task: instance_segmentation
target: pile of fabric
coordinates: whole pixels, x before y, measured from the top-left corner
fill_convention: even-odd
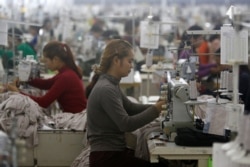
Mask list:
[[[10,137],[18,137],[26,140],[28,146],[36,146],[38,143],[37,130],[43,125],[44,121],[44,115],[45,115],[42,108],[37,105],[39,104],[36,103],[28,97],[18,93],[9,93],[9,92],[0,95],[0,101],[1,99],[0,108],[0,129],[10,135]]]
[[[58,129],[77,131],[85,131],[86,127],[86,112],[85,110],[81,112],[76,114],[68,113],[58,113],[54,115],[50,115],[48,109],[43,108],[41,107],[29,97],[18,93],[9,92],[0,94],[0,130],[6,132],[10,137],[14,138],[25,139],[27,146],[32,147],[37,146],[39,143],[37,134],[39,130],[60,130]]]

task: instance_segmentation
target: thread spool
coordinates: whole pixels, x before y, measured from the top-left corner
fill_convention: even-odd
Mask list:
[[[162,95],[161,97],[160,95],[160,100],[167,100],[167,96],[166,95]]]
[[[220,81],[220,89],[226,89],[226,86],[225,83],[226,85],[225,81],[226,83],[225,78],[225,71],[221,71],[220,76],[221,80]]]
[[[228,79],[229,71],[224,71],[224,83],[225,85],[224,86],[227,91],[228,89]]]
[[[190,80],[189,84],[190,86],[189,92],[189,96],[190,100],[197,100],[198,93],[197,89],[196,80]]]
[[[166,84],[162,84],[161,86],[161,90],[167,90],[168,89],[168,85]]]
[[[228,92],[233,92],[233,75],[232,71],[230,71],[228,72],[228,76],[227,80],[228,78],[227,82],[227,86]]]

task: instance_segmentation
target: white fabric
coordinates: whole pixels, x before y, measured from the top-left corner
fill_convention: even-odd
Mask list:
[[[202,103],[204,104],[196,105],[195,106],[195,115],[202,119],[205,119],[207,115],[207,103]],[[204,95],[197,97],[197,99],[198,101],[207,102],[211,99],[214,99],[214,97],[209,95]]]
[[[86,129],[86,125],[87,115],[86,108],[85,110],[79,113],[74,114],[72,113],[60,113],[53,115],[52,116],[52,120],[53,120],[55,124],[55,128],[58,129],[64,129],[80,131],[84,131]]]
[[[9,92],[5,92],[7,93],[0,94],[0,129],[9,134],[12,132],[15,132],[15,136],[26,140],[27,146],[32,147],[36,146],[39,144],[37,132],[40,128],[44,130],[47,126],[46,130],[53,129],[66,129],[80,131],[84,131],[86,128],[86,119],[87,115],[85,110],[80,113],[75,114],[69,113],[60,113],[51,116],[44,113],[48,113],[48,109],[41,108],[37,103],[27,96],[23,95],[19,93]],[[36,91],[32,91],[32,94],[36,94]],[[52,123],[54,126],[50,126]],[[15,131],[13,131],[13,126],[14,128]]]
[[[0,105],[0,128],[4,131],[8,133],[15,133],[16,131],[16,136],[26,139],[28,147],[29,146],[35,146],[38,144],[37,131],[38,127],[41,127],[43,123],[44,113],[42,108],[35,102],[27,96],[17,93],[19,94],[12,94],[6,93],[8,94],[1,94],[0,100],[1,99],[3,100]],[[4,98],[9,97],[6,99]]]
[[[225,104],[209,103],[208,102],[207,113],[207,121],[210,125],[209,126],[208,133],[212,134],[221,135],[223,136],[225,134],[224,132],[227,118],[228,112],[227,113]]]

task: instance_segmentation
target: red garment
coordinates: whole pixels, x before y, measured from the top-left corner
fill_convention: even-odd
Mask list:
[[[209,55],[204,55],[205,53],[209,53],[209,49],[208,42],[205,41],[204,40],[198,49],[197,52],[199,56],[199,63],[202,64],[208,64],[209,59]]]
[[[84,87],[83,82],[74,71],[67,67],[63,67],[65,68],[60,69],[58,74],[51,78],[47,79],[42,79],[38,78],[33,80],[29,82],[30,85],[40,89],[47,90],[46,94],[40,97],[37,97],[23,93],[21,94],[24,94],[30,97],[41,106],[41,107],[46,108],[56,100],[57,100],[63,112],[77,113],[82,111],[86,108],[87,100],[85,95],[85,91]]]

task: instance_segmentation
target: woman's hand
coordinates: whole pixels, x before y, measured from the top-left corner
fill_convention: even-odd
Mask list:
[[[19,78],[16,78],[13,82],[13,86],[14,84],[17,88],[18,87],[20,86],[20,82]]]
[[[166,105],[166,100],[160,100],[156,102],[158,103],[155,104],[155,106],[160,113],[163,109],[163,107],[161,106]]]
[[[17,78],[11,83],[7,84],[7,87],[6,85],[7,90],[14,92],[20,92],[20,90],[18,89],[20,82],[19,84],[19,79]]]
[[[12,83],[11,83],[7,85],[7,90],[14,92],[20,92],[16,85],[15,85]]]

